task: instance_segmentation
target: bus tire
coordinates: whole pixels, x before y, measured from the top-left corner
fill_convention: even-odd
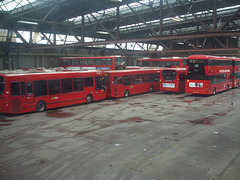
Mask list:
[[[214,87],[213,91],[213,95],[217,94],[216,93],[216,87]]]
[[[150,93],[154,92],[154,87],[152,85],[150,88]]]
[[[129,96],[129,92],[130,91],[126,90],[124,92],[124,97],[128,97]]]
[[[42,112],[46,110],[46,103],[43,101],[39,101],[36,106],[36,111],[38,112]]]
[[[89,95],[87,95],[86,99],[86,103],[89,104],[93,102],[93,97],[90,93]]]

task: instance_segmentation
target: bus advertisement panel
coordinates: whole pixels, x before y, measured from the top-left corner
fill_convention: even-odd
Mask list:
[[[232,75],[233,73],[232,58],[222,57],[211,56],[201,55],[192,55],[187,58],[188,59],[188,63],[187,72],[186,70],[187,75],[185,85],[185,92],[187,93],[204,94],[208,95],[223,91],[232,88]]]
[[[0,72],[0,112],[5,113],[24,113],[32,111],[43,111],[46,109],[56,108],[80,103],[88,103],[106,98],[105,81],[104,73],[101,71],[89,71],[73,72],[69,71],[61,72],[41,72],[14,71],[10,72]]]
[[[160,74],[160,70],[158,69],[140,69],[136,70],[131,70],[111,71],[107,71],[105,72],[107,91],[107,97],[126,97],[130,95],[138,94],[148,92],[158,91],[159,89]]]
[[[161,72],[160,89],[160,91],[164,91],[179,92],[185,92],[185,84],[186,68],[166,68],[168,69],[163,69]]]
[[[137,66],[144,67],[167,67],[174,68],[181,67],[179,68],[183,67],[186,67],[186,59],[180,58],[165,58],[153,59],[149,59],[145,58],[143,59],[137,59]]]
[[[59,58],[59,67],[63,67],[64,69],[71,70],[89,69],[104,70],[118,70],[125,69],[126,64],[124,56],[103,56],[101,57],[63,57]]]

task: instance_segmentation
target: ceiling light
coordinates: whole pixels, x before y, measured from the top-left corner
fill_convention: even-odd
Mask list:
[[[172,20],[180,22],[184,20],[177,17],[173,17]]]
[[[18,23],[29,24],[34,25],[38,25],[38,23],[37,22],[25,21],[20,20],[19,22],[18,20]]]
[[[122,2],[122,0],[111,0],[109,1],[116,2]]]
[[[102,34],[110,34],[108,32],[102,31],[97,31],[97,33]]]

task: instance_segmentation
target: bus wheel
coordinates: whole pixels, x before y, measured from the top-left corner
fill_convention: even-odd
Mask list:
[[[127,90],[125,90],[124,95],[124,97],[128,97],[129,95],[129,91]]]
[[[36,106],[36,110],[37,112],[41,112],[45,111],[46,107],[46,105],[44,101],[39,101]]]
[[[151,93],[154,92],[154,87],[152,86],[151,85],[150,90]]]
[[[217,94],[216,93],[216,88],[214,86],[213,95]]]
[[[93,98],[92,95],[87,95],[86,99],[86,103],[89,104],[93,102]]]

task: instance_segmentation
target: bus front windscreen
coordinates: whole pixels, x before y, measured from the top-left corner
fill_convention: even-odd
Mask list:
[[[0,77],[0,95],[2,95],[5,89],[5,78],[1,76]]]
[[[206,60],[200,59],[201,60],[195,59],[197,60],[193,59],[195,60],[188,60],[188,66],[189,66],[188,70],[187,79],[200,80],[207,80],[207,75],[206,77],[205,70]]]
[[[163,70],[162,73],[162,78],[166,81],[174,81],[175,80],[177,76],[177,72],[174,70]]]

